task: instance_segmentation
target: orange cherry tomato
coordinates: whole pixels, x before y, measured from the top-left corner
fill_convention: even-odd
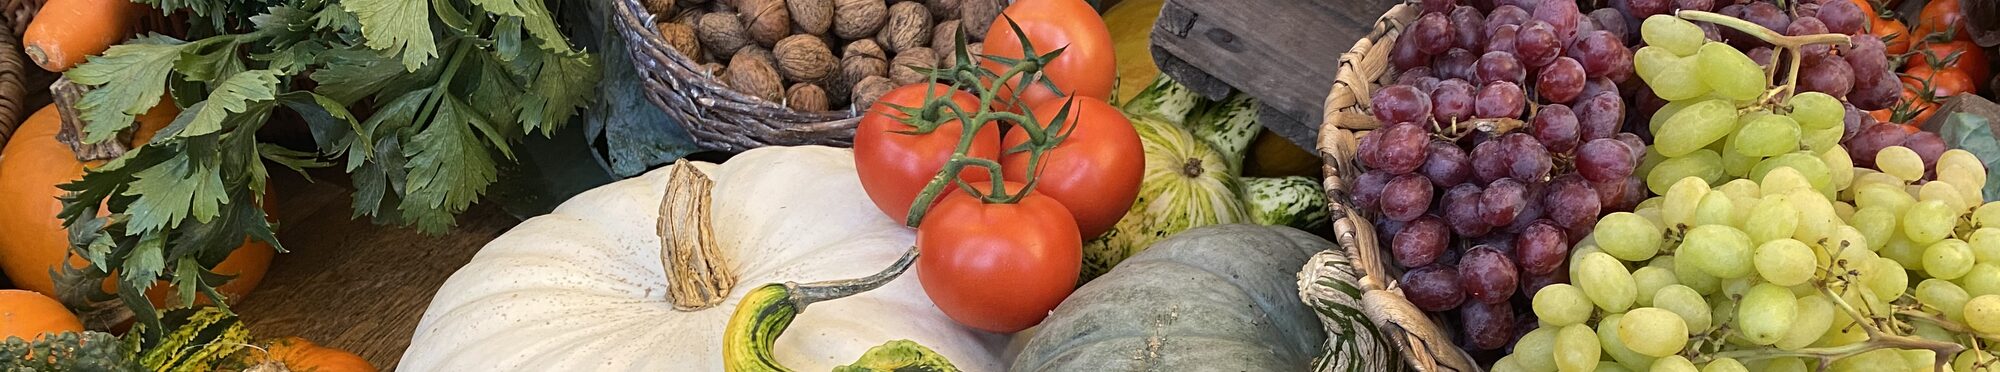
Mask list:
[[[1961,93],[1976,93],[1975,81],[1965,71],[1956,68],[1934,69],[1926,65],[1918,65],[1906,70],[1905,75],[1902,79],[1906,87],[1919,89],[1918,93],[1926,93],[1921,89],[1928,89],[1928,95],[1918,94],[1927,98],[1931,102],[1941,101]]]
[[[1954,33],[1947,36],[1954,40],[1972,40],[1966,24],[1960,0],[1931,0],[1922,9],[1916,29],[1916,33],[1919,38],[1924,38],[1950,30]],[[1992,1],[1990,0],[1973,0],[1977,1]]]
[[[1931,56],[1941,59],[1950,59],[1954,55],[1958,56],[1946,68],[1960,70],[1976,83],[1984,84],[1992,77],[1990,61],[1985,53],[1985,50],[1969,39],[1957,39],[1949,41],[1934,41],[1923,45],[1917,54],[1913,55],[1905,69],[1912,69],[1931,65]]]

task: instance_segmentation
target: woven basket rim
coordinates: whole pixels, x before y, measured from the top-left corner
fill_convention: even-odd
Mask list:
[[[1364,312],[1398,348],[1409,365],[1421,371],[1482,371],[1465,351],[1457,346],[1439,318],[1418,309],[1405,298],[1395,283],[1397,271],[1386,258],[1390,254],[1377,237],[1368,213],[1352,206],[1351,185],[1362,169],[1356,159],[1357,132],[1382,126],[1369,113],[1369,94],[1394,78],[1389,62],[1394,44],[1404,26],[1413,22],[1421,12],[1415,0],[1407,0],[1392,7],[1377,19],[1371,31],[1340,56],[1336,78],[1325,101],[1323,118],[1316,147],[1323,161],[1322,171],[1337,243],[1345,248],[1362,275],[1357,287],[1363,290]]]

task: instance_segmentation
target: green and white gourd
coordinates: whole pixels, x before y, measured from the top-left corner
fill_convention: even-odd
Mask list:
[[[1307,177],[1297,176],[1278,178],[1241,178],[1244,187],[1242,199],[1252,222],[1264,225],[1280,225],[1309,230],[1316,226],[1324,225],[1328,222],[1327,199],[1320,185]]]
[[[1258,100],[1239,92],[1220,102],[1206,102],[1198,107],[1193,115],[1183,125],[1198,138],[1208,143],[1220,153],[1228,163],[1232,175],[1242,175],[1242,165],[1248,154],[1249,148],[1263,128],[1257,120]]]
[[[1204,101],[1201,97],[1163,74],[1158,77],[1146,88],[1122,105],[1121,109],[1131,118],[1149,118],[1163,121],[1178,126],[1183,126],[1191,112]]]
[[[1344,246],[1335,244],[1311,257],[1298,275],[1299,298],[1315,312],[1326,333],[1331,335],[1313,364],[1313,372],[1352,371],[1403,371],[1408,369],[1398,351],[1376,327],[1363,311],[1362,289],[1355,285],[1363,275],[1352,264]]]
[[[1238,196],[1242,189],[1239,179],[1229,173],[1220,154],[1179,127],[1161,120],[1133,116],[1132,123],[1141,140],[1146,163],[1138,197],[1133,206],[1109,232],[1084,244],[1083,280],[1087,281],[1106,272],[1123,260],[1166,238],[1195,227],[1246,222],[1250,220]]]

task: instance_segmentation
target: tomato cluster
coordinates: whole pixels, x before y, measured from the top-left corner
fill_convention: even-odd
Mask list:
[[[1985,51],[1973,41],[1967,28],[1960,0],[1932,0],[1923,7],[1914,27],[1906,27],[1892,15],[1885,13],[1878,15],[1873,22],[1871,32],[1875,35],[1884,38],[1887,52],[1905,56],[1901,80],[1904,89],[1897,108],[1879,110],[1871,113],[1878,121],[1912,126],[1920,125],[1935,113],[1942,101],[1957,94],[1982,92],[1992,77],[1991,66]],[[1863,9],[1873,12],[1865,0],[1851,0],[1863,5]]]
[[[963,325],[991,332],[1011,333],[1036,325],[1077,286],[1083,240],[1109,231],[1136,200],[1144,159],[1138,135],[1119,110],[1107,103],[1116,73],[1108,29],[1092,8],[1081,0],[1021,0],[1009,5],[984,36],[984,51],[989,56],[1018,60],[1062,49],[1062,53],[1039,67],[1046,80],[1020,89],[1021,79],[977,82],[990,90],[990,108],[981,97],[933,82],[896,87],[868,108],[857,125],[854,147],[857,173],[872,201],[889,217],[904,223],[917,211],[918,276],[928,295],[944,313]],[[1014,122],[1003,137],[995,112],[1005,112],[1039,121],[1032,126]],[[933,195],[924,195],[925,188],[956,166],[959,180]],[[998,77],[1016,66],[987,59],[979,66]],[[1000,166],[999,193],[987,164]],[[1047,145],[1038,160],[1030,148]],[[1039,129],[1049,129],[1040,143],[1034,140]],[[937,125],[926,132],[912,122]],[[921,200],[930,200],[925,209],[912,208]],[[940,100],[950,100],[951,107],[937,106]]]

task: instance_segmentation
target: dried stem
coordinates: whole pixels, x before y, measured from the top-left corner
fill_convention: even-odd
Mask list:
[[[693,311],[705,309],[720,304],[732,290],[736,279],[716,242],[711,222],[710,209],[712,180],[683,158],[670,166],[668,183],[660,209],[660,215],[657,225],[662,247],[662,259],[669,281],[669,299],[677,311]]]

